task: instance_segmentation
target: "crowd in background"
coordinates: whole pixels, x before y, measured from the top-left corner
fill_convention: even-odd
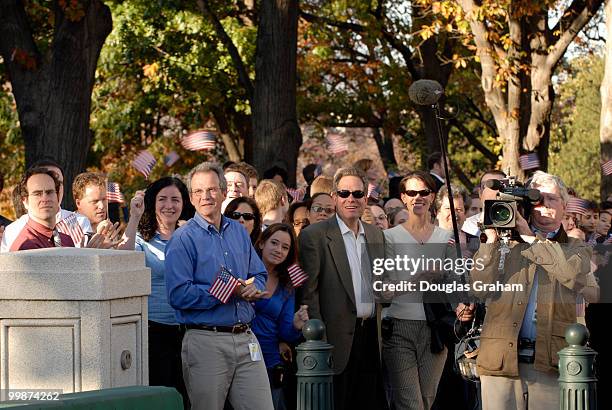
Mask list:
[[[563,297],[575,300],[575,311],[555,312],[549,320],[567,323],[587,320],[595,349],[600,349],[600,383],[607,382],[607,355],[603,353],[602,329],[608,314],[607,306],[597,303],[608,279],[603,275],[608,260],[591,260],[590,248],[611,243],[612,197],[599,204],[582,199],[557,177],[536,170],[529,185],[542,191],[543,199],[534,221],[518,220],[517,229],[522,236],[549,243],[565,243],[574,251],[563,255],[554,273],[534,268],[524,300],[517,296],[508,304],[526,305],[510,312],[487,303],[487,317],[476,304],[440,305],[396,294],[383,307],[370,289],[371,272],[364,271],[364,258],[391,257],[375,244],[445,245],[433,257],[451,257],[456,239],[470,256],[481,255],[494,262],[497,253],[487,254],[481,243],[499,243],[496,233],[481,228],[484,201],[495,199],[498,192],[484,185],[487,180],[507,177],[499,170],[485,171],[473,193],[452,185],[453,212],[451,212],[442,156],[437,152],[428,159],[427,169],[390,178],[382,184],[367,158],[330,176],[320,174],[320,168],[311,163],[302,172],[307,186],[288,188],[287,170],[275,166],[261,175],[248,163],[200,164],[184,177],[169,176],[158,179],[130,200],[127,221],[109,220],[109,184],[104,175],[88,171],[77,176],[71,185],[76,210],[60,209],[64,191],[62,167],[52,159],[43,159],[28,169],[12,194],[16,221],[0,216],[2,252],[69,246],[109,249],[133,249],[144,252],[146,264],[151,270],[151,294],[149,298],[149,384],[175,387],[182,394],[186,408],[282,409],[295,407],[295,347],[302,340],[301,329],[310,317],[325,321],[328,341],[334,345],[334,399],[336,408],[399,409],[519,409],[527,403],[535,408],[558,408],[558,396],[550,400],[548,393],[555,391],[556,335],[543,335],[534,318],[538,299],[551,283],[562,283]],[[483,326],[483,343],[479,361],[482,384],[465,381],[455,370],[455,342],[441,322],[451,314],[459,328],[469,329],[475,321]],[[458,239],[453,235],[453,213],[459,229]],[[306,281],[298,281],[295,271],[305,271]],[[535,382],[528,388],[521,385],[522,377]],[[492,321],[497,320],[499,334],[492,335]],[[381,185],[388,185],[388,197],[381,196]],[[516,269],[529,271],[529,260]],[[499,330],[510,317],[506,334]],[[607,404],[607,395],[601,389],[600,400]],[[548,351],[550,360],[539,356]]]

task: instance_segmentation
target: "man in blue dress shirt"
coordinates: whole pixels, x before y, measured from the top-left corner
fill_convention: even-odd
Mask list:
[[[227,397],[235,409],[273,409],[269,383],[259,344],[249,325],[256,314],[250,302],[267,295],[264,291],[267,275],[265,268],[252,246],[246,230],[237,222],[222,216],[221,208],[226,192],[226,182],[221,168],[211,163],[202,163],[191,170],[187,177],[187,186],[190,192],[190,199],[196,210],[196,216],[174,233],[166,248],[166,280],[169,303],[177,310],[177,321],[187,328],[182,347],[183,376],[193,409],[222,409]],[[209,292],[220,272],[227,272],[239,281],[226,303]]]

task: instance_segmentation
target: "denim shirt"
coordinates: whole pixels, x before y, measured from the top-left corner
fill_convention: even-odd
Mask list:
[[[160,234],[156,233],[150,241],[145,241],[139,233],[136,237],[135,250],[144,252],[146,266],[151,269],[151,293],[148,299],[148,319],[155,322],[170,325],[176,325],[175,311],[169,304],[167,298],[165,274],[165,249],[168,241],[161,238]]]
[[[223,267],[234,276],[243,280],[253,277],[256,288],[263,291],[266,283],[267,273],[263,263],[255,251],[247,232],[238,222],[222,216],[219,230],[197,213],[187,224],[176,230],[166,247],[166,284],[169,304],[175,308],[177,321],[183,324],[199,324],[211,326],[230,326],[240,323],[250,323],[256,315],[253,306],[245,299],[232,295],[225,305],[208,292]]]

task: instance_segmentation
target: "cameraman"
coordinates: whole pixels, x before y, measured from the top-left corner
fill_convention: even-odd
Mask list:
[[[519,240],[510,240],[507,245],[501,244],[496,229],[485,229],[487,240],[473,257],[482,259],[484,266],[481,270],[473,269],[471,273],[472,282],[481,281],[486,284],[522,284],[522,291],[507,291],[485,292],[476,295],[487,300],[487,312],[482,330],[480,350],[477,361],[481,382],[483,410],[518,409],[532,408],[557,410],[560,406],[557,379],[558,351],[565,347],[564,334],[566,327],[576,322],[576,295],[586,284],[586,277],[589,272],[591,250],[584,242],[567,236],[561,224],[568,199],[567,189],[559,177],[538,170],[531,179],[529,187],[540,190],[542,199],[533,209],[529,224],[521,215],[517,215],[514,236]]]

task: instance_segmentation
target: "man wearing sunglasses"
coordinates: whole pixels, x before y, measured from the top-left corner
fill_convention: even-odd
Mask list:
[[[337,171],[333,179],[332,196],[337,215],[305,228],[298,237],[301,265],[310,277],[303,291],[300,304],[308,304],[311,317],[323,320],[326,325],[327,341],[334,346],[334,401],[336,410],[360,408],[377,409],[386,408],[381,377],[377,331],[377,313],[371,283],[371,261],[375,258],[384,258],[384,238],[381,231],[375,226],[359,221],[365,208],[367,183],[362,172],[355,168],[343,168]]]

